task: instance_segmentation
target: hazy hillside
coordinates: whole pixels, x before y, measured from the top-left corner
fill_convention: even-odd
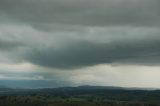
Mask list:
[[[136,106],[135,104],[142,106],[158,106],[160,103],[160,90],[144,90],[130,89],[118,87],[114,87],[96,86],[81,86],[77,87],[65,87],[55,88],[35,89],[17,89],[3,88],[5,87],[0,88],[0,102],[2,105],[4,101],[10,103],[10,105],[14,102],[15,104],[18,102],[25,104],[30,103],[30,105],[36,103],[37,103],[41,106],[47,106],[41,104],[46,104],[51,102],[51,104],[57,103],[58,101],[58,105],[53,105],[56,106],[64,106],[64,104],[69,104],[73,102],[73,104],[77,104],[78,102],[78,105],[72,105],[75,106],[83,106],[81,103],[88,104],[84,106],[86,106],[92,105],[99,106],[98,104],[102,104],[108,106],[122,106],[120,105],[127,106]],[[114,105],[107,105],[108,103]],[[145,104],[151,104],[149,105],[143,105]],[[6,106],[10,106],[9,105],[6,104]],[[14,106],[18,106],[19,105],[14,105]],[[32,106],[36,106],[38,105],[34,105]]]

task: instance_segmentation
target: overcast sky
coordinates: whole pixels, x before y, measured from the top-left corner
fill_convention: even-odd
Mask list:
[[[0,0],[0,78],[1,86],[5,85],[16,84],[15,86],[28,87],[48,87],[67,86],[90,85],[115,86],[132,87],[153,87],[160,88],[160,11],[160,0]],[[24,81],[28,83],[26,85],[21,83]]]

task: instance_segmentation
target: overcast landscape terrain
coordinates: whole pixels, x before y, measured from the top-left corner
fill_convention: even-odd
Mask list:
[[[160,95],[159,91],[160,87],[160,11],[160,0],[0,0],[0,105],[7,106],[25,105],[30,106],[53,106],[61,106],[65,105],[74,106],[84,105],[107,106],[126,106],[130,105],[134,106],[154,106],[159,105]],[[110,95],[108,87],[113,90]],[[94,91],[91,93],[89,92],[88,87]],[[75,94],[69,94],[74,89]],[[62,92],[58,95],[55,95],[55,92]],[[57,91],[60,87],[64,90]],[[84,87],[83,89],[79,89],[79,87]],[[67,86],[69,89],[65,90]],[[79,94],[80,91],[82,95]],[[3,104],[7,102],[8,104]]]

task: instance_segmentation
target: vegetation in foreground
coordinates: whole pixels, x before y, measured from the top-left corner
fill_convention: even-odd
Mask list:
[[[48,97],[41,96],[35,95],[37,96],[29,96],[25,97],[21,96],[1,96],[0,99],[0,106],[160,106],[160,105],[159,105],[155,103],[136,102],[118,101],[111,101],[107,100],[109,101],[95,100],[90,99],[88,100],[80,100],[79,98],[79,100],[75,98],[68,98],[58,97],[60,98]]]
[[[160,91],[156,90],[155,91],[139,90],[131,90],[119,88],[98,87],[97,87],[64,87],[66,88],[40,89],[6,89],[1,89],[0,96],[0,106],[160,106]]]

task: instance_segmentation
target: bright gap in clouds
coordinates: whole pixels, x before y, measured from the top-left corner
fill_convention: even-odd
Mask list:
[[[74,76],[70,76],[70,80],[74,82],[78,85],[91,85],[112,86],[131,87],[148,87],[159,88],[160,86],[160,71],[159,73],[160,67],[158,66],[149,66],[131,65],[115,65],[117,66],[112,65],[108,65],[102,64],[104,65],[98,65],[91,67],[86,68],[78,70],[70,73],[75,73]]]
[[[24,64],[11,65],[5,64],[7,65],[1,64],[0,63],[1,69],[0,81],[1,80],[36,80],[34,81],[42,80],[42,84],[44,80],[45,81],[49,81],[48,85],[43,86],[45,87],[50,86],[51,82],[58,81],[64,81],[69,82],[71,86],[88,85],[109,86],[133,87],[145,87],[156,88],[160,88],[160,83],[159,85],[160,79],[160,71],[159,73],[160,67],[158,66],[152,66],[134,65],[114,64],[104,64],[78,69],[68,70],[64,70],[49,68],[39,67],[28,63],[24,63]],[[6,68],[8,70],[3,70]],[[9,68],[6,67],[11,67]]]

